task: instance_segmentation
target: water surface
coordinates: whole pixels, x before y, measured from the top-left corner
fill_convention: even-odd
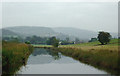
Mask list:
[[[21,67],[21,68],[18,72],[18,74],[107,74],[107,72],[100,70],[89,65],[87,65],[78,61],[73,59],[73,58],[62,55],[60,52],[56,52],[51,50],[40,48],[35,48],[33,53],[29,56],[26,66]]]

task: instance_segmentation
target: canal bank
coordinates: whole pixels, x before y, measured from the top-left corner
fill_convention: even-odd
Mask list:
[[[62,54],[73,58],[80,61],[81,62],[82,62],[86,64],[91,65],[95,67],[106,71],[111,74],[115,74],[120,75],[120,68],[119,64],[120,62],[120,58],[119,54],[120,56],[119,48],[118,39],[113,39],[108,43],[110,44],[104,45],[100,45],[100,43],[98,41],[94,42],[83,43],[79,44],[67,45],[61,45],[57,48],[55,48],[50,45],[36,45],[33,47],[42,48],[52,49],[52,50],[61,52]]]
[[[58,47],[60,48],[55,48],[49,45],[50,46],[44,45],[37,45],[33,47],[39,48],[52,49],[52,50],[61,52],[62,54],[73,58],[80,61],[81,62],[95,67],[99,69],[104,70],[111,74],[118,75],[120,74],[120,68],[119,64],[120,58],[118,50],[118,42],[113,41],[108,45],[98,45],[94,42],[95,43],[85,43],[78,45],[62,45]]]
[[[80,49],[68,48],[55,48],[54,50],[61,52],[63,55],[68,56],[80,61],[81,62],[95,67],[99,69],[104,70],[111,74],[118,75],[120,74],[119,65],[118,60],[119,62],[118,57],[118,52],[114,52],[112,53],[109,51],[105,50],[101,50],[97,51],[99,50],[94,51],[96,50],[90,51],[84,51]]]
[[[29,56],[33,51],[33,46],[22,43],[14,42],[3,42],[2,45],[2,76],[13,76],[20,68],[22,66],[26,65],[27,60]]]

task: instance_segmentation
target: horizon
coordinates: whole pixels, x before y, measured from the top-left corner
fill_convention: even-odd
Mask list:
[[[95,31],[83,29],[78,28],[74,27],[53,27],[41,26],[12,26],[8,27],[3,27],[0,29],[12,28],[17,27],[35,27],[48,28],[52,29],[59,28],[68,28],[66,29],[70,28],[73,29],[84,30],[94,32],[98,32],[102,31],[112,33],[119,33],[117,32],[105,31],[103,30]],[[7,30],[8,30],[9,29],[7,29]]]

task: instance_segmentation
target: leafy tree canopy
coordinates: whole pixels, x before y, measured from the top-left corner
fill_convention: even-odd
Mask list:
[[[60,40],[56,39],[56,37],[52,37],[48,39],[47,42],[48,45],[53,45],[54,47],[58,47],[59,45],[59,41]]]
[[[110,33],[102,31],[100,32],[99,32],[98,36],[98,40],[102,45],[106,44],[110,41],[111,37]]]

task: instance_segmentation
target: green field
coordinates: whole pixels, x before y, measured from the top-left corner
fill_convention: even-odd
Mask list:
[[[91,42],[84,43],[78,44],[64,45],[59,45],[59,48],[70,48],[77,49],[81,49],[85,51],[96,50],[105,50],[118,51],[118,39],[113,39],[108,43],[110,44],[105,45],[101,45],[99,41]],[[50,48],[54,46],[51,45],[33,45],[34,47],[39,48],[50,47]]]
[[[118,51],[118,39],[112,39],[109,44],[105,45],[101,45],[99,41],[94,42],[90,42],[78,44],[68,45],[62,45],[59,47],[64,48],[68,48],[81,49],[85,51],[96,50],[105,50]]]

